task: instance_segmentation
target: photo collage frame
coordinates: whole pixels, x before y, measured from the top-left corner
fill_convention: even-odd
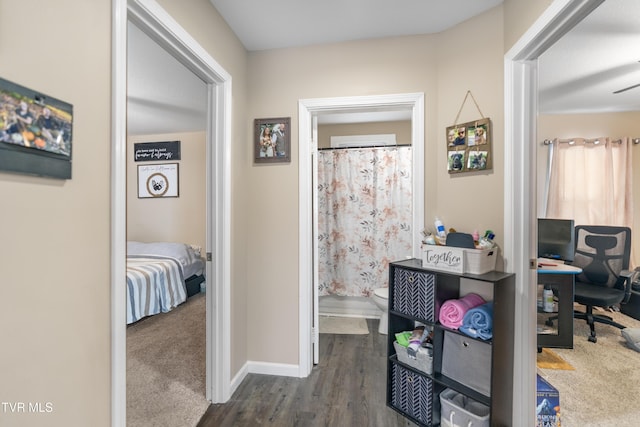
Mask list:
[[[491,123],[489,118],[484,118],[478,120],[454,125],[446,128],[447,158],[447,169],[450,174],[485,171],[492,169],[492,162]]]

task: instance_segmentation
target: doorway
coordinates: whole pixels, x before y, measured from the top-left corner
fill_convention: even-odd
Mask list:
[[[512,237],[505,241],[505,269],[516,274],[516,294],[515,309],[518,314],[514,327],[515,336],[514,361],[514,423],[530,420],[531,426],[535,419],[535,409],[531,402],[535,402],[536,390],[536,350],[537,346],[536,327],[536,292],[528,283],[536,283],[536,268],[533,261],[537,256],[536,164],[537,92],[537,58],[605,0],[563,0],[554,2],[512,48],[505,56],[505,219],[504,234]]]
[[[299,100],[299,225],[300,304],[299,309],[299,377],[307,377],[319,357],[318,350],[319,335],[318,320],[318,294],[315,287],[318,282],[318,271],[317,262],[314,258],[316,250],[314,215],[315,203],[314,183],[317,179],[317,129],[318,117],[322,115],[353,113],[379,114],[391,112],[407,111],[411,118],[411,135],[413,178],[413,220],[412,227],[414,231],[423,229],[424,213],[424,93],[405,94],[355,97],[308,99]],[[420,245],[419,232],[414,232],[413,256],[417,258]]]
[[[207,159],[206,216],[207,289],[206,296],[206,398],[213,403],[226,402],[230,397],[230,221],[230,167],[229,163],[231,116],[231,76],[170,16],[157,3],[147,0],[113,0],[112,76],[112,137],[112,233],[111,238],[112,316],[112,426],[126,425],[126,288],[123,284],[126,268],[126,152],[127,66],[127,25],[129,20],[151,37],[163,48],[207,84],[207,104],[206,155]]]

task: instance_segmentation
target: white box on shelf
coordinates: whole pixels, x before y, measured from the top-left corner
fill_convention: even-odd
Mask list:
[[[487,249],[471,249],[434,245],[423,245],[422,250],[422,265],[424,268],[461,274],[465,273],[476,274],[483,274],[488,272],[494,270],[498,253],[498,247]]]
[[[461,274],[464,273],[464,250],[456,247],[433,245],[423,245],[422,250],[422,266],[429,269],[449,272]]]
[[[483,274],[494,270],[498,253],[498,247],[486,249],[464,249],[465,255],[465,273],[478,274]]]

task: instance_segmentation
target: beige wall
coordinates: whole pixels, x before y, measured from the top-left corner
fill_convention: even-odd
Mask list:
[[[0,5],[0,74],[3,78],[73,104],[74,111],[72,180],[58,180],[0,173],[0,193],[3,199],[0,214],[0,323],[0,402],[51,404],[51,413],[12,413],[0,407],[0,426],[108,426],[110,422],[110,338],[110,202],[111,0],[67,0],[48,5],[36,0],[11,1],[1,0]]]
[[[447,32],[437,35],[393,38],[249,53],[249,116],[254,117],[292,116],[292,162],[288,165],[253,166],[247,177],[250,183],[253,211],[261,213],[249,219],[248,228],[255,244],[248,248],[247,257],[253,267],[249,274],[248,324],[261,326],[248,334],[254,336],[249,345],[249,360],[297,364],[298,268],[298,238],[297,225],[298,195],[297,103],[299,99],[413,92],[425,92],[425,152],[426,220],[429,225],[437,212],[448,224],[462,230],[474,227],[502,230],[502,150],[499,146],[502,136],[502,8],[498,7]],[[498,145],[495,149],[494,170],[486,174],[451,177],[446,170],[446,155],[445,128],[453,123],[467,89],[471,89],[486,115],[494,121],[495,137]],[[466,108],[460,120],[471,120],[479,118],[477,111]],[[483,196],[477,203],[465,195],[479,193]]]
[[[426,220],[430,223],[436,212],[451,226],[500,228],[503,210],[501,177],[502,161],[502,57],[498,52],[511,43],[502,36],[503,20],[501,6],[454,29],[435,36],[404,37],[248,54],[208,0],[157,1],[233,77],[231,172],[232,187],[231,238],[231,350],[232,376],[249,360],[297,364],[298,273],[297,100],[303,98],[414,92],[425,92]],[[61,181],[0,173],[2,243],[0,247],[0,300],[6,303],[0,313],[2,351],[0,355],[0,402],[52,402],[51,414],[0,414],[0,426],[110,426],[110,210],[111,0],[66,0],[47,7],[37,0],[0,1],[0,73],[2,77],[66,101],[74,105],[73,180]],[[493,119],[495,160],[493,173],[478,176],[448,177],[445,165],[444,128],[452,123],[467,89],[472,90],[485,115]],[[254,165],[252,159],[252,118],[292,116],[292,163],[285,165]],[[506,0],[504,21],[510,41],[542,12],[524,0]],[[466,121],[478,117],[468,105],[460,118]]]
[[[327,124],[318,126],[318,148],[326,148],[331,147],[331,136],[369,135],[392,134],[396,134],[396,144],[401,145],[411,144],[411,121],[389,121],[387,122],[355,123],[349,124]]]
[[[247,333],[248,314],[247,309],[247,281],[251,263],[246,254],[254,243],[254,237],[250,235],[247,225],[249,219],[255,211],[252,205],[250,183],[247,177],[251,162],[252,151],[250,121],[247,111],[247,53],[240,42],[208,0],[183,0],[179,2],[172,0],[158,0],[159,4],[205,49],[232,77],[232,88],[231,173],[231,256],[231,374],[232,378],[244,365],[247,360],[247,345],[251,337]]]
[[[539,115],[538,120],[538,126],[537,187],[539,216],[543,216],[545,179],[548,166],[548,147],[541,143],[546,139],[559,138],[563,139],[574,138],[621,137],[640,138],[640,112],[622,112],[618,113],[586,114],[558,115]],[[640,145],[634,145],[633,155],[634,219],[634,230],[640,230]],[[640,239],[633,239],[633,266],[640,266]]]
[[[554,0],[504,0],[503,6],[505,18],[504,21],[504,38],[503,42],[504,50],[506,53],[522,36],[534,23],[547,8],[552,4]]]
[[[248,113],[251,118],[291,116],[291,135],[292,163],[284,165],[252,166],[247,177],[250,183],[252,212],[258,212],[246,224],[253,241],[245,257],[252,267],[249,272],[248,324],[256,326],[250,331],[249,359],[268,362],[298,364],[298,358],[298,181],[298,144],[297,107],[298,99],[411,92],[423,92],[427,93],[426,106],[427,133],[434,134],[436,103],[435,42],[433,37],[406,37],[371,41],[355,42],[249,53],[249,94]]]
[[[203,256],[206,245],[206,138],[205,132],[189,132],[191,133],[133,136],[127,139],[127,240],[146,242],[166,241],[187,243],[201,247]],[[178,163],[178,174],[179,198],[138,198],[137,168],[141,166],[157,163]],[[133,157],[133,149],[136,142],[181,141],[181,159],[167,162],[134,162]]]
[[[0,0],[0,75],[9,80],[71,103],[74,109],[73,180],[63,181],[0,173],[0,191],[3,201],[0,217],[0,300],[4,302],[0,315],[2,349],[0,353],[0,402],[51,403],[52,413],[5,413],[0,406],[0,426],[109,426],[111,407],[110,251],[111,41],[111,0],[67,0],[46,6],[35,0],[12,1]],[[233,76],[233,141],[245,140],[246,68],[246,50],[207,0],[185,0],[178,2],[166,0],[158,2]],[[244,336],[246,328],[246,263],[243,255],[248,241],[243,223],[247,214],[242,165],[233,166],[232,232],[232,337]],[[237,372],[246,360],[246,340],[232,339],[232,371]],[[249,145],[233,143],[231,157],[235,159],[249,159]]]
[[[503,53],[502,8],[498,7],[437,36],[439,49],[437,57],[438,117],[435,139],[427,142],[426,182],[427,190],[425,223],[430,226],[437,214],[447,227],[453,227],[458,231],[470,233],[477,228],[481,234],[488,229],[495,231],[497,244],[502,247],[505,237],[503,233],[504,179],[503,166],[504,156]],[[467,122],[482,118],[491,118],[493,169],[488,171],[458,174],[448,174],[446,161],[447,155],[446,128],[455,124]],[[463,104],[468,89],[477,103],[477,107],[470,95]],[[502,261],[498,260],[497,268],[502,268]]]

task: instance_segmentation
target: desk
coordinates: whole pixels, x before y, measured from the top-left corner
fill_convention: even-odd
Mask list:
[[[573,348],[573,328],[574,294],[575,276],[583,271],[580,268],[558,263],[556,261],[539,258],[538,263],[538,291],[541,295],[543,285],[550,285],[558,302],[554,306],[554,312],[546,313],[538,304],[538,325],[537,343],[539,352],[543,347],[566,348]]]

